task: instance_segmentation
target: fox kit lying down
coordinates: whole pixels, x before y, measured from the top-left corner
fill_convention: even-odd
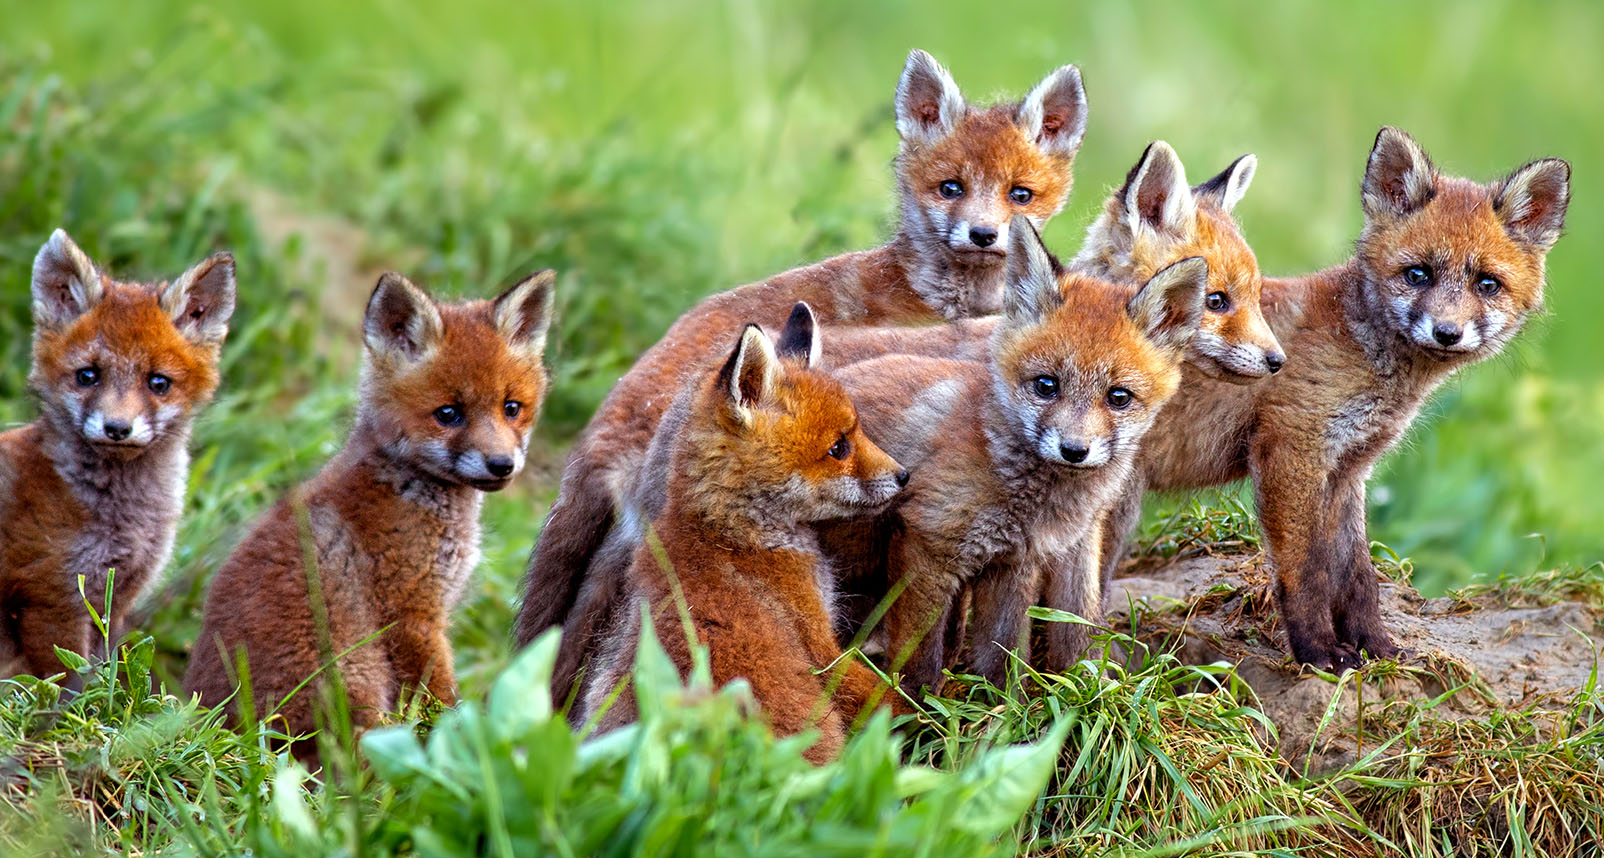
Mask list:
[[[808,301],[823,322],[851,325],[928,323],[996,311],[999,302],[1009,219],[1021,212],[1039,227],[1063,207],[1071,187],[1073,162],[1085,129],[1087,107],[1079,71],[1067,65],[1051,73],[1021,101],[984,107],[968,105],[946,70],[921,50],[910,54],[896,91],[896,123],[901,141],[896,167],[902,221],[892,243],[874,250],[844,255],[707,298],[680,318],[611,391],[576,444],[566,466],[559,495],[530,558],[515,636],[524,645],[550,625],[565,625],[553,686],[559,696],[566,693],[588,644],[603,629],[615,586],[582,593],[581,582],[615,519],[615,503],[641,461],[659,420],[686,381],[713,367],[729,332],[750,321],[778,329],[796,301]]]
[[[945,639],[960,590],[974,585],[975,648],[969,665],[995,681],[1003,679],[1007,650],[1021,645],[1026,609],[1037,601],[1096,620],[1100,615],[1098,570],[1100,523],[1127,480],[1143,436],[1178,385],[1181,359],[1203,316],[1208,265],[1195,256],[1161,270],[1137,292],[1083,275],[1058,272],[1029,224],[1018,224],[1011,242],[1006,312],[997,323],[985,363],[890,355],[842,368],[836,372],[859,406],[866,431],[912,469],[911,482],[893,510],[870,524],[833,527],[824,552],[833,569],[872,569],[884,544],[887,584],[903,588],[885,615],[888,657],[903,664],[905,686],[939,686],[950,641]],[[1086,643],[1082,625],[1053,624],[1040,665],[1060,671],[1077,657]]]
[[[1306,277],[1265,281],[1263,295],[1269,322],[1292,356],[1284,372],[1260,385],[1236,388],[1190,374],[1148,442],[1139,473],[1109,526],[1108,571],[1120,556],[1118,548],[1139,514],[1142,488],[1179,489],[1218,485],[1251,475],[1291,654],[1300,662],[1334,670],[1359,665],[1363,653],[1382,658],[1398,652],[1381,621],[1365,522],[1365,483],[1376,460],[1397,442],[1432,390],[1458,368],[1496,354],[1541,306],[1545,256],[1560,234],[1569,197],[1569,166],[1558,159],[1535,160],[1495,183],[1483,184],[1441,175],[1417,143],[1398,129],[1382,128],[1370,154],[1362,187],[1365,222],[1352,261]]]
[[[483,492],[503,489],[522,468],[528,438],[547,388],[542,358],[552,307],[553,273],[544,270],[492,300],[440,305],[399,274],[384,274],[371,296],[364,321],[366,349],[357,419],[346,445],[318,474],[265,514],[211,583],[202,630],[193,650],[184,685],[210,707],[220,705],[237,689],[236,657],[246,656],[256,712],[265,716],[277,705],[292,735],[313,729],[318,684],[284,699],[337,656],[354,723],[367,727],[395,706],[402,688],[424,689],[449,704],[457,697],[447,630],[449,616],[478,560],[479,514]]]
[[[56,646],[87,656],[94,648],[94,627],[79,592],[77,577],[85,578],[83,592],[99,611],[110,570],[116,570],[109,628],[114,645],[124,634],[127,614],[170,556],[188,476],[188,443],[192,418],[217,389],[220,352],[235,303],[234,262],[228,254],[215,254],[169,282],[145,284],[115,281],[98,269],[62,230],[56,230],[36,256],[31,287],[35,328],[30,384],[42,411],[36,422],[0,435],[0,676],[18,667],[40,677],[61,671]]]
[[[827,575],[821,567],[810,523],[821,519],[873,514],[887,506],[909,475],[864,435],[852,404],[837,382],[819,370],[814,321],[806,305],[798,305],[776,351],[758,326],[747,326],[725,364],[700,382],[673,440],[665,507],[651,524],[664,553],[661,563],[645,543],[638,548],[628,574],[630,600],[587,681],[586,711],[594,715],[630,670],[642,628],[642,606],[650,611],[655,632],[683,674],[691,669],[690,649],[672,592],[676,580],[699,642],[709,647],[713,680],[719,686],[743,677],[778,734],[789,734],[816,725],[821,737],[805,754],[817,763],[835,756],[844,741],[846,726],[880,693],[878,678],[861,663],[844,658],[833,636]],[[600,718],[603,730],[629,722],[635,716],[634,698],[627,689]]]

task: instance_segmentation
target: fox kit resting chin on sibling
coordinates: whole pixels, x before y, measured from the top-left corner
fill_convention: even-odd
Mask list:
[[[574,448],[564,472],[560,493],[530,558],[515,636],[524,645],[550,625],[565,626],[552,687],[563,698],[582,662],[595,645],[617,593],[617,581],[590,582],[586,572],[616,519],[616,505],[677,391],[713,365],[725,337],[748,321],[778,329],[796,301],[808,301],[822,322],[847,325],[931,323],[997,311],[1009,225],[1014,214],[1022,214],[1039,227],[1063,208],[1071,187],[1073,161],[1084,133],[1088,110],[1079,72],[1067,64],[1051,73],[1021,101],[982,107],[968,105],[947,71],[921,50],[909,55],[895,94],[896,124],[902,142],[895,166],[902,213],[898,234],[886,247],[841,256],[708,298],[680,318],[613,389]]]
[[[812,311],[799,304],[775,349],[757,325],[747,326],[723,367],[710,373],[689,397],[683,423],[673,429],[665,507],[651,524],[663,552],[661,560],[642,539],[628,574],[630,599],[587,680],[584,708],[607,730],[635,717],[634,697],[628,688],[602,713],[608,697],[626,680],[643,629],[642,608],[649,610],[655,632],[683,675],[691,670],[691,651],[673,592],[676,580],[698,642],[708,647],[713,681],[719,686],[743,677],[776,732],[783,735],[817,726],[821,737],[805,754],[813,762],[824,762],[841,750],[847,726],[885,690],[867,666],[842,656],[833,634],[827,573],[821,567],[810,523],[823,519],[876,514],[890,502],[909,475],[865,436],[852,403],[836,380],[817,370],[818,348]]]
[[[35,328],[30,385],[42,412],[36,422],[0,434],[0,676],[21,669],[45,677],[62,670],[55,646],[86,656],[94,650],[96,633],[83,597],[100,610],[111,569],[115,590],[109,621],[112,646],[122,637],[128,612],[169,557],[182,508],[188,472],[187,444],[194,413],[210,399],[219,382],[218,362],[235,302],[234,261],[228,254],[215,254],[168,283],[119,283],[101,272],[62,230],[55,231],[34,260],[31,290]],[[76,579],[84,577],[82,597]]]
[[[947,659],[948,629],[962,626],[953,615],[961,589],[974,586],[974,643],[970,666],[1000,684],[1009,650],[1022,645],[1027,608],[1038,601],[1096,620],[1101,616],[1097,565],[1101,518],[1118,497],[1145,433],[1176,388],[1185,351],[1202,318],[1208,265],[1199,258],[1185,259],[1155,274],[1134,296],[1125,288],[1083,275],[1058,272],[1029,224],[1018,223],[1012,231],[1006,311],[995,327],[986,363],[891,355],[842,368],[836,372],[859,406],[866,431],[912,469],[911,481],[894,509],[875,522],[831,528],[825,552],[833,568],[872,568],[885,544],[886,583],[902,590],[886,612],[887,656],[894,665],[904,660],[904,685],[938,687]],[[1053,624],[1040,664],[1061,671],[1087,643],[1081,625]]]
[[[1541,306],[1546,254],[1560,235],[1569,198],[1569,166],[1557,158],[1531,162],[1491,185],[1442,175],[1415,141],[1398,129],[1382,128],[1369,157],[1361,190],[1365,221],[1352,261],[1307,277],[1266,280],[1262,294],[1267,317],[1291,357],[1282,373],[1256,386],[1239,387],[1190,376],[1149,439],[1136,482],[1108,524],[1109,564],[1117,561],[1119,545],[1139,514],[1142,488],[1179,489],[1218,485],[1251,475],[1290,650],[1297,661],[1329,670],[1357,666],[1365,653],[1382,658],[1399,652],[1378,616],[1379,591],[1365,526],[1365,483],[1376,460],[1396,443],[1433,389],[1458,368],[1497,354]]]
[[[256,714],[265,717],[301,684],[338,657],[354,724],[367,727],[395,706],[402,688],[423,689],[448,704],[457,699],[447,622],[478,560],[479,514],[483,492],[503,489],[519,471],[548,381],[541,361],[552,309],[553,273],[545,270],[526,279],[493,300],[440,305],[399,274],[384,274],[370,298],[363,323],[366,349],[357,419],[346,445],[318,474],[265,514],[215,577],[184,684],[207,705],[218,706],[236,691],[238,658],[245,657]],[[292,736],[312,730],[319,683],[311,683],[277,709]]]

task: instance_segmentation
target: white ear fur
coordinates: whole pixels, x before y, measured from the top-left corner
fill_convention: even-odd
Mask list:
[[[220,343],[225,338],[236,303],[235,259],[229,253],[216,253],[182,273],[164,288],[159,298],[160,306],[186,338],[198,343]]]
[[[1135,234],[1145,229],[1183,236],[1190,233],[1196,210],[1192,192],[1187,183],[1184,167],[1175,151],[1161,139],[1150,144],[1126,185],[1124,203],[1127,227]]]
[[[750,423],[752,409],[771,397],[776,380],[778,359],[771,342],[758,325],[748,324],[744,329],[734,350],[720,371],[719,379],[732,412],[742,424]]]
[[[966,103],[951,75],[928,53],[915,48],[908,56],[896,90],[895,101],[896,127],[901,138],[907,143],[926,144],[940,141],[953,131],[966,109]]]
[[[1208,264],[1202,257],[1187,257],[1159,271],[1131,298],[1127,309],[1132,319],[1154,343],[1166,348],[1181,349],[1187,345],[1201,324],[1204,309],[1203,302],[1207,286]]]
[[[1515,238],[1544,250],[1551,248],[1561,235],[1570,197],[1570,165],[1563,160],[1550,158],[1532,162],[1520,168],[1500,183],[1494,206],[1509,233]]]
[[[1244,196],[1256,173],[1256,155],[1247,154],[1240,157],[1218,175],[1194,188],[1194,194],[1200,198],[1210,199],[1225,212],[1231,212]]]
[[[809,369],[817,369],[821,360],[822,344],[819,324],[811,307],[805,302],[796,302],[776,344],[777,355],[781,358],[801,358]]]
[[[363,325],[365,343],[375,357],[415,361],[427,356],[436,348],[443,333],[443,322],[431,298],[401,274],[386,271],[380,278],[368,302]]]
[[[1430,201],[1435,194],[1436,170],[1426,153],[1409,135],[1394,127],[1383,127],[1379,132],[1368,160],[1362,187],[1362,201],[1365,214],[1368,218],[1395,217],[1411,213]]]
[[[37,326],[48,329],[66,325],[92,308],[101,300],[104,291],[98,270],[89,258],[71,239],[64,230],[57,228],[41,248],[33,262],[31,287],[33,316]]]
[[[493,314],[498,333],[513,349],[538,361],[543,355],[553,313],[556,272],[547,268],[527,277],[497,297],[493,305]]]
[[[1036,144],[1049,153],[1061,156],[1071,156],[1079,149],[1085,133],[1087,121],[1087,100],[1080,72],[1075,65],[1064,65],[1049,74],[1024,99],[1016,116],[1017,123]]]
[[[1004,304],[1006,316],[1013,321],[1027,323],[1038,322],[1064,303],[1058,280],[1045,247],[1033,225],[1024,214],[1016,214],[1009,225],[1009,247],[1006,259]]]

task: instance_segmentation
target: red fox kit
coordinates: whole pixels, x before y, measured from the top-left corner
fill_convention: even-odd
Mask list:
[[[1068,65],[1051,73],[1020,102],[983,107],[969,106],[946,70],[920,50],[909,57],[896,90],[896,125],[902,140],[896,166],[902,221],[892,242],[876,250],[847,254],[708,298],[681,317],[612,390],[575,446],[565,469],[560,493],[530,558],[515,635],[520,645],[584,607],[575,605],[582,577],[614,521],[616,500],[640,462],[660,418],[686,379],[707,368],[727,332],[748,321],[778,328],[796,301],[808,301],[824,322],[849,325],[926,323],[992,312],[999,306],[1008,223],[1019,212],[1040,227],[1063,207],[1071,188],[1073,160],[1084,134],[1087,109],[1080,73]],[[570,662],[580,637],[569,635],[562,641],[563,658]]]
[[[1029,224],[1017,224],[1010,251],[1008,297],[984,363],[898,355],[853,364],[837,372],[860,408],[866,431],[912,469],[911,482],[893,510],[871,526],[881,538],[828,539],[825,553],[834,568],[872,568],[876,558],[855,555],[886,540],[887,583],[900,582],[904,589],[886,613],[887,653],[894,663],[908,654],[903,677],[909,688],[939,684],[956,597],[967,584],[976,586],[973,668],[1000,683],[1006,663],[1004,649],[1019,646],[1027,608],[1038,600],[1095,620],[1101,615],[1097,566],[1101,518],[1119,497],[1145,433],[1177,387],[1184,352],[1203,315],[1208,269],[1202,258],[1188,258],[1158,272],[1133,297],[1127,288],[1079,274],[1058,273]],[[1086,645],[1080,626],[1054,624],[1042,662],[1051,670],[1066,667]]]
[[[775,350],[758,326],[747,326],[729,359],[698,386],[672,446],[666,505],[652,524],[666,557],[662,565],[645,544],[638,549],[629,572],[631,601],[621,617],[622,633],[611,636],[587,684],[586,709],[595,714],[629,671],[642,628],[640,606],[649,606],[657,635],[683,674],[691,668],[690,650],[671,591],[670,574],[677,578],[699,641],[709,648],[713,680],[719,686],[743,677],[778,734],[790,734],[810,726],[833,677],[825,669],[841,661],[842,679],[817,725],[822,735],[805,754],[816,763],[832,758],[843,744],[846,728],[877,691],[878,678],[861,663],[845,661],[833,635],[828,584],[809,523],[817,520],[877,513],[890,502],[909,475],[865,436],[850,400],[835,380],[817,370],[818,348],[812,313],[800,304]],[[634,719],[634,698],[626,691],[601,718],[603,730]]]
[[[120,283],[101,272],[62,230],[56,230],[35,258],[31,283],[35,329],[30,385],[41,407],[38,421],[0,435],[0,671],[14,661],[33,675],[48,676],[61,670],[55,645],[86,656],[93,651],[94,627],[78,590],[77,576],[85,577],[84,592],[99,610],[110,569],[115,574],[110,629],[113,644],[121,638],[128,612],[169,557],[182,508],[188,472],[187,444],[193,416],[211,397],[219,383],[218,362],[235,301],[234,262],[229,254],[214,254],[168,283]]]
[[[1248,388],[1190,378],[1148,441],[1138,482],[1110,521],[1111,559],[1139,512],[1142,487],[1174,489],[1214,486],[1251,475],[1291,654],[1300,662],[1334,670],[1359,665],[1364,653],[1382,658],[1399,652],[1378,616],[1378,591],[1365,524],[1365,483],[1376,460],[1400,438],[1430,392],[1454,370],[1496,354],[1541,306],[1545,256],[1560,234],[1569,197],[1569,166],[1557,158],[1534,161],[1491,185],[1442,175],[1414,140],[1395,128],[1382,128],[1369,156],[1362,188],[1365,223],[1352,261],[1306,277],[1265,281],[1265,314],[1293,358],[1276,378]]]
[[[210,588],[202,632],[194,647],[185,683],[207,705],[218,706],[234,693],[236,656],[244,651],[257,713],[266,714],[336,655],[356,725],[367,726],[395,706],[401,688],[425,689],[444,702],[455,702],[456,690],[446,625],[478,558],[479,514],[483,492],[503,489],[519,471],[547,384],[542,358],[552,309],[553,273],[545,270],[522,281],[493,300],[440,305],[398,273],[382,275],[368,303],[363,327],[366,347],[357,420],[346,445],[318,474],[266,513],[218,573]],[[279,709],[292,735],[313,729],[313,692],[303,690]],[[308,552],[316,559],[309,569],[302,559]]]

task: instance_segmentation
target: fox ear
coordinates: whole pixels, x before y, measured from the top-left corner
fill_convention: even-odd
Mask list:
[[[68,324],[96,305],[103,295],[103,286],[98,271],[87,255],[71,240],[64,230],[56,229],[35,257],[32,272],[32,311],[36,325],[47,330]]]
[[[1193,193],[1197,198],[1209,200],[1227,213],[1231,212],[1244,196],[1255,175],[1256,169],[1256,155],[1246,154],[1237,159],[1221,173],[1193,188]]]
[[[751,411],[771,395],[777,372],[777,356],[769,339],[757,325],[749,324],[743,330],[740,340],[720,371],[718,377],[719,389],[724,392],[728,406],[738,422],[745,426],[750,421]]]
[[[1186,347],[1201,324],[1204,311],[1204,295],[1207,288],[1208,266],[1203,257],[1187,257],[1157,272],[1128,303],[1127,310],[1136,325],[1143,330],[1147,337],[1161,347],[1178,350]]]
[[[1016,114],[1016,122],[1037,145],[1050,154],[1066,157],[1072,156],[1079,150],[1086,128],[1088,107],[1081,75],[1077,67],[1071,64],[1062,66],[1050,74],[1027,95]]]
[[[543,354],[553,312],[556,271],[547,268],[527,277],[497,297],[493,304],[493,317],[499,335],[512,349],[538,362]]]
[[[1557,241],[1562,231],[1569,200],[1570,165],[1562,159],[1544,159],[1527,164],[1499,183],[1493,207],[1510,234],[1518,240],[1546,251]]]
[[[910,52],[897,87],[895,98],[896,127],[904,142],[923,144],[938,142],[952,132],[966,109],[966,103],[950,74],[927,52],[916,49]]]
[[[1018,214],[1013,217],[1008,229],[1009,241],[1005,272],[1006,287],[1004,296],[1005,314],[1012,321],[1027,323],[1039,321],[1064,303],[1054,264],[1035,227],[1025,215]]]
[[[193,342],[214,344],[221,343],[226,336],[236,301],[235,261],[230,253],[216,253],[184,272],[163,289],[159,298],[160,307],[173,321],[180,333]]]
[[[367,346],[376,357],[413,361],[427,356],[436,346],[443,332],[443,324],[438,311],[431,298],[401,274],[387,271],[380,277],[367,305],[363,325],[364,339]]]
[[[1435,196],[1436,169],[1422,148],[1405,132],[1389,126],[1380,130],[1368,159],[1362,186],[1362,201],[1365,214],[1370,218],[1402,216],[1414,212],[1431,200]]]
[[[776,351],[779,358],[801,360],[810,370],[818,367],[821,355],[821,339],[816,317],[810,306],[805,302],[797,302],[794,307],[780,335]]]
[[[1145,229],[1181,236],[1190,234],[1195,216],[1195,203],[1187,183],[1184,167],[1175,151],[1165,142],[1161,140],[1149,144],[1138,163],[1128,175],[1122,194],[1127,226],[1133,234]]]

